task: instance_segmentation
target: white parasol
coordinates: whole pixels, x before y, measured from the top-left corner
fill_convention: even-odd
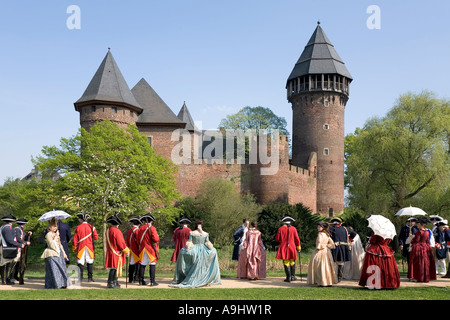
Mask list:
[[[427,215],[427,213],[421,209],[420,208],[409,206],[411,207],[406,207],[399,210],[395,215],[396,216],[408,216],[423,215]]]
[[[368,226],[373,230],[374,234],[379,236],[383,238],[384,239],[392,239],[395,237],[396,233],[395,227],[393,223],[391,221],[385,217],[381,215],[372,215],[366,220],[370,221]]]
[[[43,214],[38,220],[39,221],[49,221],[53,218],[59,220],[65,219],[71,216],[67,213],[63,211],[59,210],[53,210]]]

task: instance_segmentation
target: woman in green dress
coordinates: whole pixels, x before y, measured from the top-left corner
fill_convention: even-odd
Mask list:
[[[190,233],[186,246],[181,249],[177,260],[175,272],[171,287],[182,288],[193,288],[197,287],[221,284],[219,265],[217,251],[209,240],[209,234],[202,230],[202,220],[196,220],[196,229]]]

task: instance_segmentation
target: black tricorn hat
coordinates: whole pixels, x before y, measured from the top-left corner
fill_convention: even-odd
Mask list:
[[[141,217],[141,221],[147,223],[147,222],[156,221],[156,220],[152,214],[150,213],[152,212],[149,212],[145,214]]]
[[[177,221],[181,224],[182,223],[186,223],[188,224],[192,222],[190,219],[184,216],[182,217]]]
[[[288,215],[284,215],[280,220],[282,222],[295,222],[295,219]]]
[[[343,220],[339,217],[334,217],[330,219],[330,223],[339,224],[343,223]]]
[[[5,221],[6,222],[12,222],[16,221],[16,218],[10,214],[7,215],[1,218],[1,220]]]
[[[431,223],[431,222],[428,218],[423,216],[424,217],[419,217],[417,220],[418,223],[424,224]]]
[[[327,228],[329,226],[328,223],[324,222],[317,222],[317,225],[321,225],[323,227]]]
[[[113,225],[120,225],[122,223],[118,215],[119,214],[115,214],[113,215],[106,220],[106,222],[107,222]]]
[[[28,220],[24,218],[21,218],[15,221],[17,224],[27,224],[28,222]]]
[[[139,216],[133,216],[135,217],[131,217],[128,221],[136,224],[141,224],[141,220]]]
[[[87,221],[90,217],[90,215],[86,213],[78,213],[76,216],[80,219]]]

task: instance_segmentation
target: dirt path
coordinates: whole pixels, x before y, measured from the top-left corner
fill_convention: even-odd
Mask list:
[[[251,288],[280,288],[305,287],[310,287],[306,284],[306,280],[305,276],[301,281],[298,276],[298,280],[290,283],[283,282],[284,277],[270,277],[264,280],[250,281],[245,279],[229,278],[221,278],[222,285],[206,287],[202,289],[215,288],[240,288],[244,289]],[[15,285],[0,285],[0,290],[23,290],[44,289],[44,279],[25,279],[25,285],[19,285],[17,281]],[[426,283],[422,283],[412,282],[405,278],[401,278],[401,287],[450,287],[450,278],[442,278],[438,276],[437,280]],[[162,289],[174,289],[168,286],[170,285],[172,279],[166,278],[157,278],[158,286],[152,287],[148,285],[144,286],[140,286],[137,284],[127,284],[127,288],[132,289],[151,289],[155,288]],[[72,289],[107,289],[107,279],[95,279],[95,282],[82,282],[81,286],[73,286]],[[340,287],[351,287],[355,288],[359,287],[357,280],[344,280],[333,286]],[[121,286],[121,289],[126,289],[125,279],[120,279],[119,282]]]

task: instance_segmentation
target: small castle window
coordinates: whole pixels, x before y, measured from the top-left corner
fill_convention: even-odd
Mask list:
[[[324,131],[325,130],[329,130],[329,124],[325,123],[323,126]]]
[[[151,147],[152,147],[152,137],[150,136],[149,135],[148,140]]]
[[[329,149],[328,148],[324,148],[323,150],[323,154],[325,155],[329,155]]]
[[[91,106],[91,112],[96,112],[96,106]]]
[[[113,113],[117,113],[117,107],[112,107],[112,111]]]
[[[327,100],[324,101],[324,106],[327,107],[329,106],[329,101]]]

